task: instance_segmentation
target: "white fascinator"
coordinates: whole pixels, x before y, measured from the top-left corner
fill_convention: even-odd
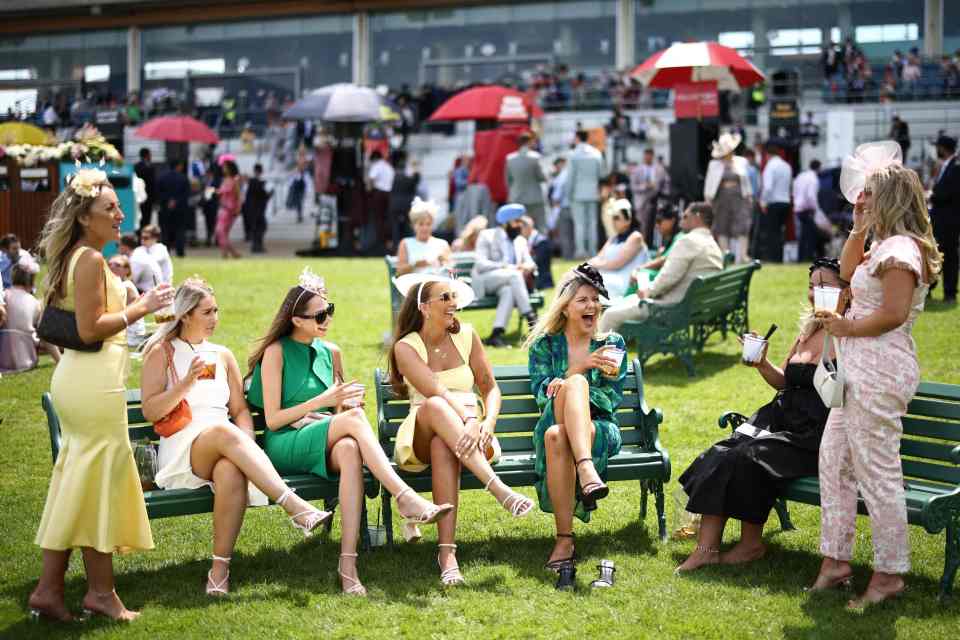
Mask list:
[[[415,294],[419,305],[428,301],[423,298],[423,287],[428,282],[438,282],[448,284],[457,295],[457,307],[461,309],[467,306],[474,300],[475,294],[473,288],[464,281],[440,275],[424,273],[410,273],[395,277],[391,280],[397,289],[404,297]]]
[[[843,162],[839,182],[840,190],[850,203],[855,203],[870,176],[891,165],[902,165],[902,156],[901,149],[898,143],[891,140],[866,143],[858,146],[852,155],[847,156]]]

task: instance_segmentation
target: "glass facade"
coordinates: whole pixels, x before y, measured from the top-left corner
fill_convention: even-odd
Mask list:
[[[573,73],[611,68],[615,61],[615,2],[607,0],[539,3],[381,13],[371,15],[370,26],[372,78],[375,83],[398,87],[404,84],[412,86],[425,82],[437,83],[448,86],[478,82],[505,81],[541,64],[567,64]]]
[[[943,26],[943,52],[946,54],[952,54],[960,50],[960,2],[950,2],[948,1],[944,3],[943,15],[944,19]]]
[[[232,83],[250,89],[257,85],[263,88],[292,94],[297,84],[294,75],[299,75],[299,88],[306,90],[338,82],[350,82],[352,75],[352,44],[353,20],[350,15],[316,16],[291,19],[205,24],[144,29],[141,38],[144,88],[154,88],[161,86],[179,88],[188,70],[193,77],[208,74],[243,74],[253,72],[248,80],[240,75],[227,81],[227,91]],[[255,73],[264,69],[283,69],[292,71],[263,74]]]

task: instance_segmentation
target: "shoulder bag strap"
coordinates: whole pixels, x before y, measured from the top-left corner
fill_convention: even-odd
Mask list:
[[[164,352],[165,352],[168,365],[169,373],[173,385],[179,384],[179,376],[176,370],[174,360],[174,348],[171,342],[165,340],[163,344]]]

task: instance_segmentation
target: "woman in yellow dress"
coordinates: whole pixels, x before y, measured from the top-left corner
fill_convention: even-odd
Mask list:
[[[434,503],[455,505],[453,511],[438,521],[438,561],[444,586],[463,584],[464,580],[457,563],[454,544],[461,464],[470,471],[512,516],[527,516],[534,501],[508,488],[493,471],[490,461],[499,457],[499,447],[493,434],[501,403],[501,394],[480,340],[471,325],[460,324],[454,313],[473,300],[473,290],[469,285],[446,277],[427,274],[408,274],[394,279],[394,283],[406,297],[399,313],[390,359],[390,381],[399,397],[410,397],[410,412],[397,431],[394,459],[404,471],[422,472],[430,465]],[[417,536],[415,529],[407,524],[404,528],[405,538]],[[479,390],[482,403],[480,407],[475,389]]]
[[[127,353],[125,327],[173,301],[173,288],[163,283],[125,308],[125,286],[110,270],[100,253],[107,242],[119,240],[123,213],[104,171],[80,170],[54,202],[39,244],[49,262],[44,303],[75,312],[78,334],[84,343],[104,342],[97,352],[66,350],[51,379],[51,397],[61,421],[62,444],[51,477],[48,496],[35,542],[44,550],[41,578],[29,598],[30,614],[65,621],[73,619],[64,602],[64,578],[72,549],[81,548],[89,586],[82,602],[83,610],[121,620],[132,620],[139,614],[126,609],[114,590],[112,553],[154,548],[137,469],[128,437],[124,381]]]

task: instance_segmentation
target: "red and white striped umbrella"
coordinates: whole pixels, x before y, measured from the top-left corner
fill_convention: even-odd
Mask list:
[[[718,90],[736,90],[762,82],[766,77],[752,63],[742,57],[734,50],[714,42],[696,42],[694,43],[677,43],[666,49],[655,54],[632,70],[631,75],[639,79],[645,86],[657,88],[670,88],[680,83],[704,81],[717,81]]]

